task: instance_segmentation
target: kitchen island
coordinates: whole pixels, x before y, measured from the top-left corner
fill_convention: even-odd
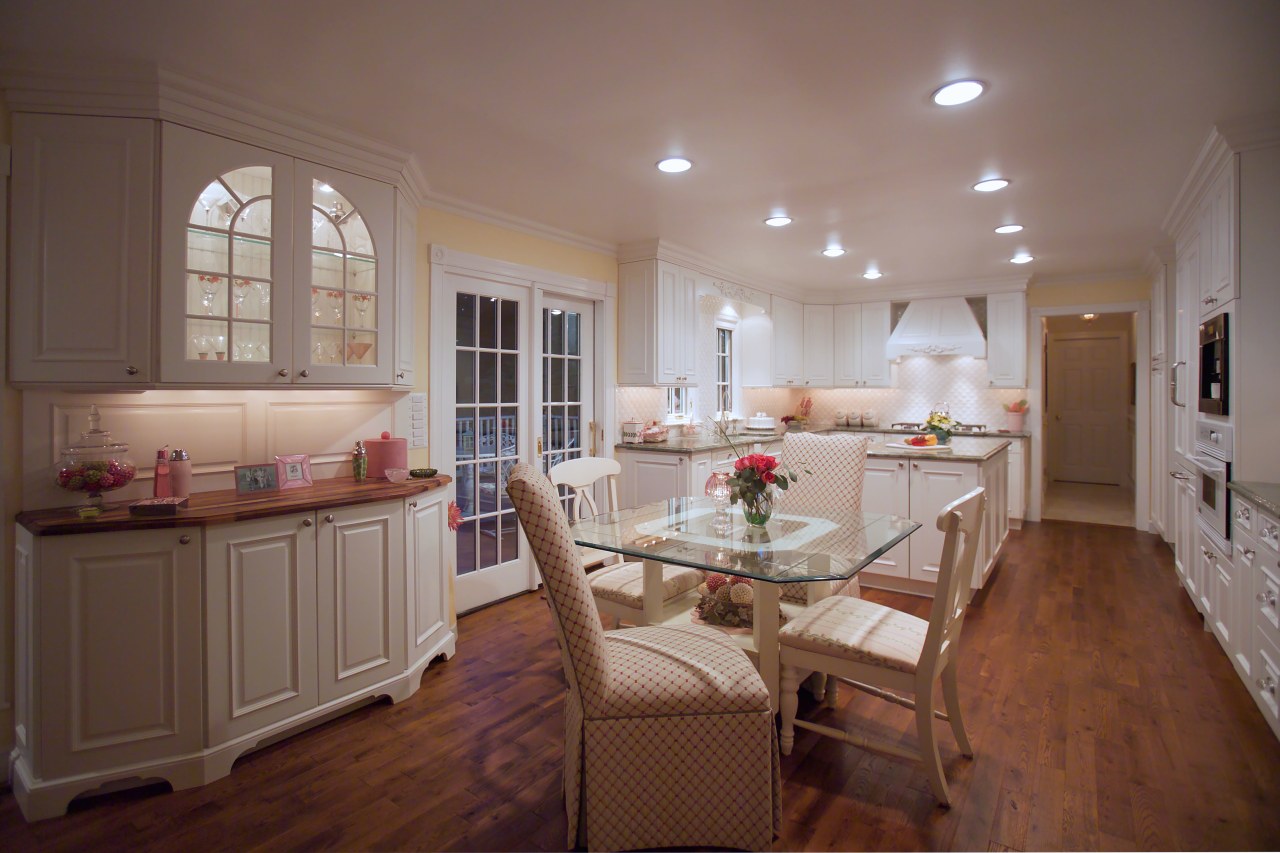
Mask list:
[[[932,596],[941,554],[942,536],[934,524],[938,512],[948,503],[980,485],[987,490],[988,506],[971,586],[974,590],[984,586],[994,568],[1009,530],[1009,513],[992,509],[1008,507],[1010,439],[996,436],[955,436],[945,450],[895,448],[887,445],[900,441],[898,435],[874,431],[868,454],[863,490],[863,510],[909,517],[923,524],[921,530],[866,568],[859,576],[863,585]],[[614,447],[621,466],[620,505],[630,507],[678,496],[699,495],[712,471],[731,471],[736,455],[720,437],[703,435],[640,445],[623,443]],[[731,437],[740,452],[782,453],[782,432]]]

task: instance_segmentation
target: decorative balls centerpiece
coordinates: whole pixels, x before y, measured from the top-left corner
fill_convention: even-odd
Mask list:
[[[754,589],[750,578],[718,573],[708,573],[704,582],[697,588],[701,598],[694,609],[698,619],[707,624],[733,628],[750,629],[753,625]],[[780,622],[786,620],[779,607]]]
[[[102,511],[102,493],[121,488],[129,484],[136,475],[136,467],[127,456],[129,444],[113,441],[109,432],[99,428],[100,416],[95,405],[90,407],[89,430],[81,434],[81,442],[63,449],[55,478],[57,485],[69,491],[86,493],[89,499],[78,511],[82,517],[93,517]]]

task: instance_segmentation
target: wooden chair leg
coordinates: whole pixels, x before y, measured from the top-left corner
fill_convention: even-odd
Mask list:
[[[950,806],[949,794],[933,727],[934,712],[931,685],[917,692],[915,699],[915,710],[920,757],[931,788],[936,797],[943,806]]]
[[[798,692],[800,683],[799,670],[792,666],[783,664],[780,669],[779,697],[781,716],[781,725],[779,742],[780,750],[783,755],[790,755],[794,742],[795,722],[798,705]]]
[[[839,691],[839,679],[833,676],[827,675],[825,694],[823,700],[825,707],[833,709],[837,707]]]
[[[944,701],[950,724],[962,755],[973,758],[973,751],[964,727],[958,695],[956,664],[954,658],[947,663],[941,674]]]

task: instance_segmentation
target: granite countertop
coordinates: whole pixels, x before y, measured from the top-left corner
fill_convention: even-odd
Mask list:
[[[1234,480],[1228,483],[1228,488],[1245,498],[1258,504],[1262,510],[1276,516],[1280,516],[1280,484],[1249,481],[1238,481]]]
[[[888,447],[883,443],[873,443],[868,452],[871,457],[898,458],[933,457],[958,461],[981,461],[992,457],[1010,444],[1008,436],[1001,434],[991,434],[984,436],[953,436],[948,450],[939,451],[915,450]],[[730,446],[718,436],[704,433],[697,436],[674,436],[663,442],[636,444],[615,444],[616,450],[691,454],[726,449]],[[749,453],[754,442],[770,442],[780,439],[785,432],[731,436],[740,451]],[[817,434],[853,431],[880,433],[891,433],[896,431],[872,429],[855,430],[844,428],[835,430],[813,431]],[[905,435],[910,433],[904,430],[898,432]]]
[[[862,427],[833,426],[820,428],[818,432],[865,432],[891,434],[919,434],[919,429],[896,429],[889,427]],[[1013,432],[1002,430],[990,430],[986,433],[972,434],[957,433],[967,437],[1029,438],[1032,434],[1027,430]]]

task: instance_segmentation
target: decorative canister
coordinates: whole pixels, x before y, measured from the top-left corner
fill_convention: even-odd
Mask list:
[[[633,420],[624,421],[621,426],[622,443],[631,443],[638,444],[642,443],[642,431],[644,427],[643,421]]]
[[[861,425],[865,427],[878,427],[878,414],[874,411],[869,411],[862,412],[861,417]]]
[[[834,426],[847,426],[847,414],[842,410],[835,410],[833,421]]]
[[[92,405],[88,416],[89,430],[81,434],[81,442],[63,449],[56,470],[56,484],[69,491],[87,493],[87,502],[77,510],[82,517],[89,518],[100,514],[103,508],[102,493],[120,488],[132,481],[136,473],[136,468],[128,457],[129,444],[114,441],[109,431],[100,429],[100,417],[96,405]]]
[[[367,477],[377,479],[386,479],[385,470],[391,468],[408,468],[407,459],[407,439],[392,437],[389,431],[382,431],[380,438],[365,439],[364,444],[367,454]]]

